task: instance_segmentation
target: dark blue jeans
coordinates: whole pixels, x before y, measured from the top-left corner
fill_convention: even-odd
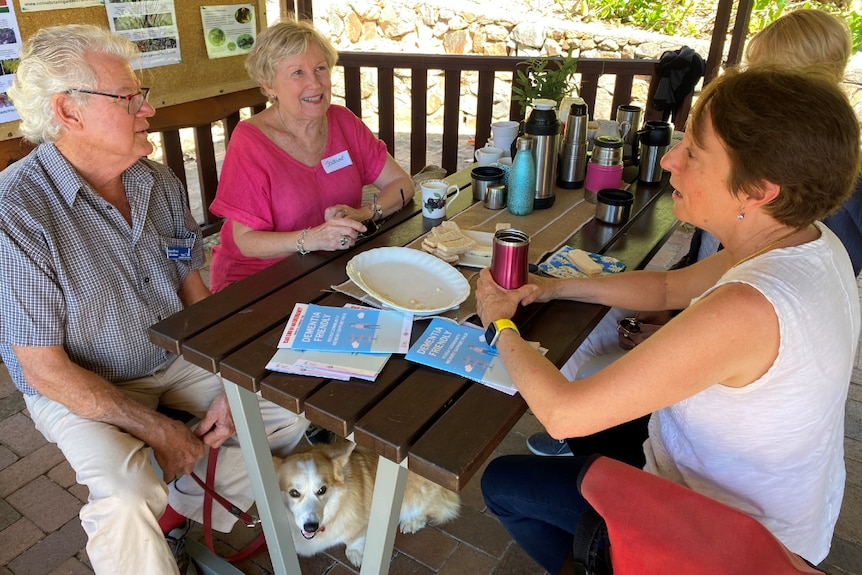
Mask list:
[[[500,520],[511,536],[526,553],[547,571],[557,575],[572,550],[574,532],[583,513],[589,505],[577,490],[576,480],[587,457],[541,457],[530,455],[502,456],[490,462],[481,480],[481,486],[486,505]]]

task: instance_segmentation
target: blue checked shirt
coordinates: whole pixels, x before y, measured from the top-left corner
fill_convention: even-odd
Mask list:
[[[44,347],[61,345],[74,362],[112,382],[144,377],[172,356],[148,340],[147,328],[183,308],[176,291],[187,275],[203,265],[204,257],[198,226],[187,209],[183,186],[167,167],[144,158],[123,172],[122,179],[131,208],[133,226],[129,226],[117,209],[93,191],[52,144],[44,144],[0,174],[0,350],[14,383],[26,395],[37,393],[26,382],[10,345]],[[167,259],[167,248],[189,248],[190,260]]]

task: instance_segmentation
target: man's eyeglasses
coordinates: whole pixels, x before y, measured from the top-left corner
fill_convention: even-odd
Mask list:
[[[129,95],[119,95],[101,92],[82,89],[72,89],[67,91],[66,93],[70,93],[74,92],[86,94],[97,95],[114,98],[120,100],[124,100],[128,102],[128,113],[133,115],[138,113],[141,109],[145,101],[148,101],[148,96],[151,88],[146,87],[141,87],[139,92]]]

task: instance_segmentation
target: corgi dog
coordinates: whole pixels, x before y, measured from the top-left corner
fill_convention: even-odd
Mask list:
[[[312,555],[344,543],[348,560],[357,567],[362,563],[378,459],[376,454],[349,441],[340,440],[332,444],[320,444],[301,448],[284,459],[273,457],[282,496],[292,519],[292,533],[297,552],[301,556]],[[458,515],[460,504],[459,495],[409,471],[399,519],[399,527],[402,533],[414,533],[428,524],[435,525],[452,520]]]

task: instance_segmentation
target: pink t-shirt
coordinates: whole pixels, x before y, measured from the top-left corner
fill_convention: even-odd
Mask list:
[[[293,159],[269,139],[257,127],[242,121],[232,133],[219,181],[216,197],[210,208],[213,214],[226,218],[219,244],[213,248],[210,280],[213,293],[281,260],[245,257],[234,243],[231,225],[235,221],[255,230],[268,231],[294,231],[323,224],[325,208],[337,204],[344,204],[357,208],[361,207],[362,187],[375,181],[382,171],[387,159],[386,144],[380,140],[347,108],[332,105],[327,112],[328,138],[323,160],[316,167],[309,167]]]

